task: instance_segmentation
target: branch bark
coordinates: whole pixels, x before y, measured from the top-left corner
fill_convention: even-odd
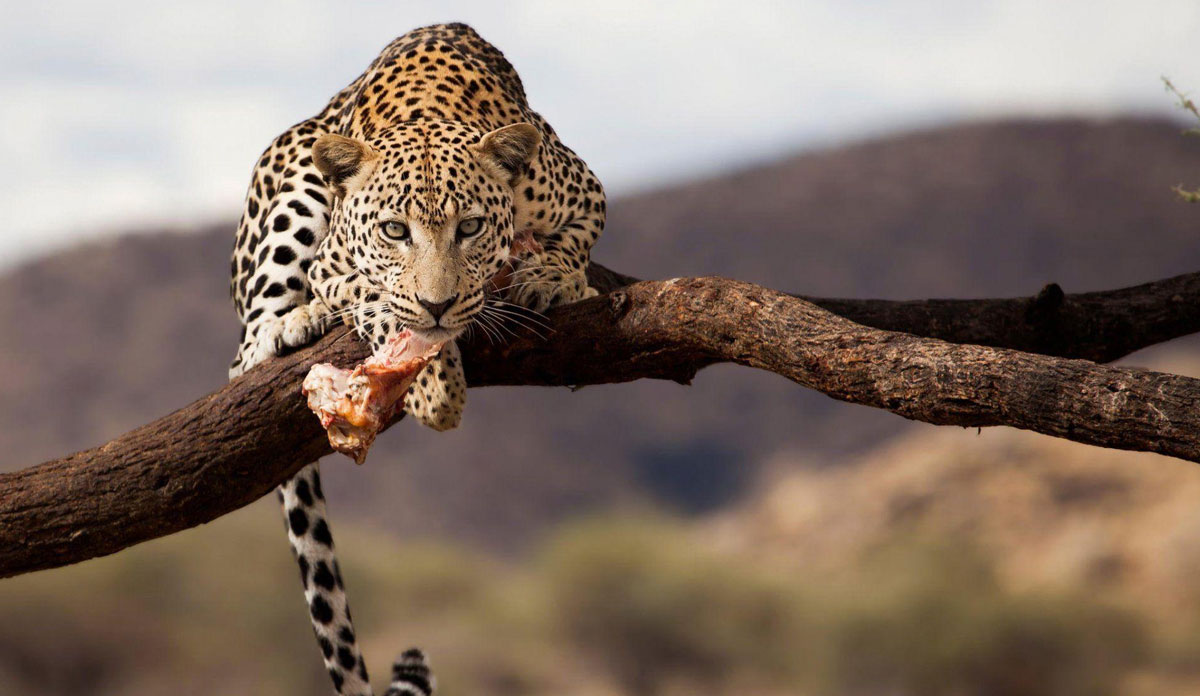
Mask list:
[[[1121,289],[1068,295],[1055,283],[1048,284],[1035,296],[997,299],[937,299],[906,301],[867,299],[843,299],[796,295],[831,312],[866,326],[955,342],[1007,348],[1061,357],[1110,362],[1145,347],[1200,331],[1200,273],[1192,273]],[[638,280],[594,264],[589,270],[593,286],[610,291]]]
[[[1052,286],[1033,299],[902,302],[798,298],[747,283],[714,277],[627,284],[631,279],[595,265],[590,271],[594,285],[611,293],[549,312],[553,332],[546,341],[527,334],[501,345],[469,344],[463,350],[470,385],[583,385],[658,378],[687,383],[699,369],[721,361],[772,371],[838,399],[883,408],[913,420],[964,426],[1008,425],[1101,446],[1158,452],[1200,462],[1200,380],[1053,356],[1109,358],[1199,329],[1200,273],[1105,293],[1064,296]],[[346,330],[338,329],[307,349],[265,363],[211,395],[97,448],[0,477],[0,577],[77,562],[207,522],[258,499],[303,466],[330,451],[324,434],[299,395],[299,385],[312,362],[353,365],[369,351]],[[1048,355],[940,340],[964,340],[1043,351]],[[926,335],[871,328],[867,323]]]

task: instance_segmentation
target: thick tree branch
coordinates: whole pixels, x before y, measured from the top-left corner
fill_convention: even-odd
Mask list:
[[[804,300],[746,283],[714,277],[638,283],[550,313],[553,333],[547,341],[526,335],[500,346],[473,344],[463,350],[470,384],[585,385],[657,377],[686,383],[699,369],[719,361],[770,370],[844,401],[879,407],[919,421],[967,426],[1008,425],[1102,446],[1158,452],[1200,462],[1200,380],[977,345],[962,345],[859,325]],[[0,477],[0,577],[77,562],[206,522],[260,498],[306,463],[329,452],[325,436],[299,396],[299,384],[312,362],[355,363],[368,351],[341,328],[309,348],[265,363],[212,395],[100,447]],[[1198,276],[1184,276],[1135,288],[1059,298],[1049,289],[1036,299],[888,303],[880,301],[815,300],[862,321],[944,337],[1043,349],[1047,352],[1107,358],[1197,329]],[[595,285],[608,290],[630,279],[598,267],[591,270]]]
[[[1049,284],[1033,297],[990,299],[938,299],[909,301],[842,299],[795,295],[834,313],[871,327],[962,343],[1008,348],[1047,355],[1110,362],[1142,348],[1200,331],[1200,273],[1192,273],[1121,289],[1068,295],[1056,284]],[[589,270],[594,285],[609,291],[637,280],[594,264]]]

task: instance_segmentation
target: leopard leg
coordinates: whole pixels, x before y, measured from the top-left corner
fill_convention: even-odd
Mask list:
[[[574,257],[568,253],[556,250],[548,250],[519,259],[514,265],[510,284],[504,295],[514,303],[540,313],[558,305],[566,304],[597,295],[597,291],[588,285],[585,269],[586,263],[577,268],[573,264]]]
[[[244,341],[229,371],[230,379],[236,378],[255,365],[290,349],[308,345],[325,333],[332,324],[332,311],[324,301],[314,299],[310,302],[293,307],[281,316],[262,319],[247,327]]]
[[[541,235],[538,240],[541,250],[517,258],[505,296],[512,302],[538,312],[543,312],[552,307],[595,296],[599,293],[588,285],[586,273],[591,247],[603,229],[604,219],[602,211],[595,212],[561,226],[551,234]]]
[[[466,383],[462,368],[461,354],[456,342],[449,342],[443,348],[439,355],[424,368],[413,383],[405,397],[404,406],[406,412],[425,425],[439,431],[453,429],[460,424],[466,397]]]

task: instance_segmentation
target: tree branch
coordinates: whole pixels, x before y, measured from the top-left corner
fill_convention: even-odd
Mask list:
[[[549,312],[553,332],[547,341],[526,334],[502,345],[469,344],[463,350],[470,385],[587,385],[656,377],[687,383],[699,369],[721,361],[769,370],[841,400],[883,408],[914,420],[965,426],[1008,425],[1102,446],[1158,452],[1200,462],[1200,380],[978,345],[963,345],[860,325],[816,306],[823,305],[860,321],[934,336],[1106,359],[1199,329],[1200,273],[1107,293],[1062,296],[1051,287],[1031,299],[899,302],[816,299],[812,302],[742,282],[713,277],[626,284],[629,278],[597,266],[590,269],[593,284],[611,293]],[[97,448],[0,477],[0,577],[73,563],[210,521],[261,497],[304,465],[330,451],[324,434],[299,395],[299,385],[312,362],[350,365],[367,356],[367,349],[345,329],[337,329],[309,348],[267,362],[209,396]]]
[[[998,299],[938,299],[907,301],[844,299],[794,295],[865,326],[955,342],[1007,348],[1055,356],[1109,362],[1145,347],[1200,331],[1200,273],[1192,273],[1117,290],[1066,295],[1056,283],[1047,284],[1036,296]],[[638,280],[594,264],[589,270],[593,286],[610,291]]]

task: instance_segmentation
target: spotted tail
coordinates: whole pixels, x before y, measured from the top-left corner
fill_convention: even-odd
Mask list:
[[[432,696],[436,686],[436,681],[431,671],[426,658],[422,651],[416,648],[410,648],[397,659],[393,666],[391,683],[384,696]]]
[[[335,554],[333,541],[326,518],[326,508],[320,481],[318,464],[307,466],[279,488],[289,539],[298,564],[314,630],[330,677],[339,696],[372,696],[372,691],[366,666],[357,643],[340,570]]]

